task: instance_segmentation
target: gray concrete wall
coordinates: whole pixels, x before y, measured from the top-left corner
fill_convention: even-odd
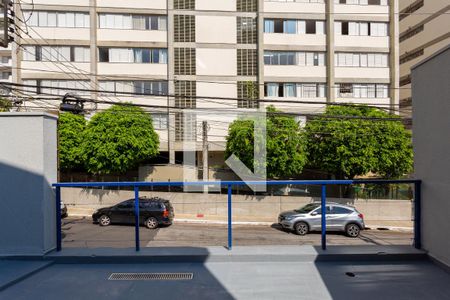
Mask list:
[[[55,201],[51,183],[57,182],[57,117],[41,113],[0,113],[0,235],[1,239],[0,246],[0,255],[36,255],[43,254],[55,248],[56,244],[55,213]]]
[[[449,237],[450,227],[450,115],[450,45],[445,50],[414,67],[412,71],[413,107],[413,134],[415,158],[415,177],[423,180],[422,195],[422,242],[424,249],[428,250],[430,255],[436,259],[450,266],[450,241]]]
[[[267,196],[233,195],[233,215],[235,221],[260,221],[275,222],[280,212],[300,207],[316,199],[309,197],[279,196]],[[202,213],[206,219],[227,219],[227,195],[195,193],[144,192],[139,195],[149,197],[156,196],[170,200],[174,207],[176,216],[195,216]],[[411,201],[405,200],[362,200],[329,198],[328,201],[350,204],[355,206],[359,211],[365,215],[365,219],[373,223],[389,221],[393,224],[400,222],[409,223],[411,219]],[[105,190],[97,189],[62,188],[62,199],[69,208],[69,213],[74,207],[83,209],[86,214],[92,213],[97,208],[110,206],[127,199],[135,197],[132,191]]]

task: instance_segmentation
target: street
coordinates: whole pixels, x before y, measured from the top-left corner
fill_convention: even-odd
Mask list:
[[[227,225],[204,224],[177,222],[170,226],[151,230],[141,226],[140,231],[141,247],[176,246],[227,246]],[[83,248],[110,247],[134,247],[134,225],[112,225],[104,227],[92,223],[91,218],[81,217],[70,217],[62,220],[63,247],[79,247]],[[240,246],[271,245],[320,245],[321,236],[319,232],[314,232],[302,237],[282,230],[276,223],[271,226],[255,225],[233,225],[233,245]],[[358,238],[350,238],[341,233],[327,233],[327,241],[328,245],[412,245],[412,232],[406,232],[387,230],[364,230]]]

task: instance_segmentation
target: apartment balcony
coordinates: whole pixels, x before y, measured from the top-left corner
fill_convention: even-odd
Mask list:
[[[389,5],[359,5],[339,4],[335,4],[334,8],[335,14],[339,16],[347,14],[352,16],[357,15],[361,17],[374,16],[378,18],[383,18],[383,21],[389,21]]]
[[[351,79],[355,80],[356,79],[361,80],[365,79],[382,80],[389,84],[390,78],[390,69],[385,67],[375,68],[348,67],[335,67],[335,77],[339,79],[346,79],[345,81],[349,81],[347,79]]]
[[[29,33],[34,39],[57,40],[85,40],[88,44],[90,40],[90,28],[67,28],[57,27],[59,28],[53,27],[32,27],[32,30],[29,31]],[[27,36],[24,36],[25,39],[31,39]]]
[[[34,0],[34,5],[48,5],[67,6],[89,6],[90,4],[90,0],[75,0],[71,1],[63,0]]]
[[[167,43],[167,31],[159,30],[137,30],[115,29],[97,29],[97,40],[100,42],[106,41],[137,42],[144,42]]]
[[[292,112],[311,113],[311,114],[318,113],[323,113],[325,109],[325,104],[322,104],[327,101],[327,97],[313,98],[286,97],[264,97],[264,100],[268,100],[271,102],[265,102],[261,104],[263,107],[267,107],[271,105],[278,109],[282,111]],[[302,103],[295,103],[295,101],[302,102]],[[305,104],[304,102],[309,102]]]
[[[0,82],[12,82],[12,76],[8,76],[10,77],[2,79],[0,77]]]
[[[341,98],[337,97],[335,100],[336,103],[349,103],[362,104],[381,107],[388,108],[390,104],[390,98]]]
[[[153,76],[156,78],[163,78],[167,76],[167,64],[139,63],[98,63],[98,75],[124,75],[147,76]]]
[[[357,36],[339,35],[335,37],[335,48],[341,47],[346,49],[351,48],[362,48],[383,49],[388,49],[390,46],[390,36]]]
[[[56,61],[52,62],[30,61],[21,61],[22,75],[23,78],[42,78],[40,79],[49,78],[60,78],[66,74],[63,73],[82,73],[86,74],[90,73],[90,62],[84,62],[83,63],[77,62],[60,62]]]
[[[264,45],[278,45],[285,46],[283,50],[288,50],[292,47],[292,50],[298,49],[299,45],[303,47],[307,46],[326,47],[326,35],[312,34],[295,34],[273,33],[264,33]]]
[[[264,12],[267,13],[310,13],[325,14],[325,3],[309,3],[281,1],[269,1],[265,0],[264,3]]]
[[[117,8],[136,9],[162,9],[166,10],[167,8],[167,1],[165,0],[153,0],[149,1],[135,0],[120,1],[114,0],[98,0],[97,3],[97,7]]]
[[[7,68],[11,68],[12,66],[12,59],[8,59],[8,62],[2,62],[0,59],[0,68],[4,69]]]
[[[308,78],[317,78],[318,80],[322,79],[324,82],[326,79],[326,66],[308,66],[286,65],[264,65],[264,75],[267,81],[269,76],[272,82],[272,78],[274,77],[282,79],[285,78],[299,78],[303,77]]]

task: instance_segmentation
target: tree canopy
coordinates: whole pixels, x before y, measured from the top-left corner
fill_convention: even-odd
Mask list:
[[[329,172],[335,175],[337,179],[352,179],[356,176],[365,175],[370,172],[378,174],[386,178],[398,178],[412,170],[413,158],[411,134],[404,127],[400,120],[391,120],[399,117],[387,113],[378,109],[365,106],[328,106],[323,117],[314,118],[308,122],[305,129],[308,139],[309,164],[314,168]]]
[[[11,101],[6,99],[0,98],[0,112],[8,112],[11,108],[12,106]]]
[[[84,163],[87,171],[94,174],[123,173],[135,167],[141,162],[155,156],[159,153],[159,138],[157,134],[154,130],[151,117],[141,108],[130,105],[115,105],[93,116],[88,124],[84,133],[81,148]]]
[[[301,173],[306,162],[306,141],[303,131],[293,117],[280,115],[276,114],[275,108],[269,107],[268,112],[266,132],[267,138],[266,142],[267,160],[265,166],[267,170],[267,176],[270,178],[291,177]],[[229,126],[228,135],[226,138],[226,146],[225,157],[227,158],[234,153],[249,169],[253,170],[254,156],[254,121],[246,119],[237,119]]]
[[[61,170],[73,170],[83,168],[83,163],[81,147],[83,139],[83,134],[86,127],[86,121],[82,115],[77,115],[70,113],[62,113],[59,117],[58,131],[59,137],[59,161]]]

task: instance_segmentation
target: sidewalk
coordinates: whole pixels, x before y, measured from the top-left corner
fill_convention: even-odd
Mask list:
[[[366,220],[366,227],[369,229],[377,229],[392,230],[406,232],[412,232],[413,228],[413,221],[374,221]],[[213,224],[224,225],[228,224],[227,219],[222,217],[200,215],[186,214],[176,214],[175,218],[175,222],[196,223]],[[271,220],[270,218],[260,217],[233,217],[233,225],[265,226],[269,226],[277,222],[277,220]],[[89,208],[79,208],[69,207],[68,212],[70,217],[91,217],[95,209]]]

